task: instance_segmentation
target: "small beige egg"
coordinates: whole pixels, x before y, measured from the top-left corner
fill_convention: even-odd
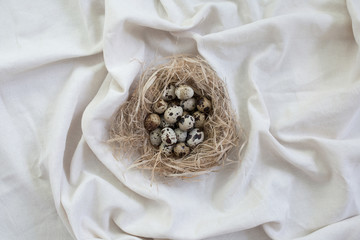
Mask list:
[[[193,111],[196,107],[196,102],[195,98],[190,98],[186,100],[183,100],[180,102],[180,106],[186,111]]]
[[[199,111],[197,111],[193,113],[193,117],[195,118],[195,127],[198,128],[203,128],[206,120],[206,115],[203,113]]]
[[[183,157],[189,154],[190,153],[190,149],[189,147],[184,144],[186,143],[177,143],[174,148],[173,151],[177,157]]]
[[[150,141],[153,146],[158,146],[162,143],[161,134],[162,136],[161,131],[161,129],[160,128],[156,128],[156,129],[150,132]]]
[[[160,147],[159,148],[161,153],[162,153],[166,156],[171,156],[173,151],[174,145],[166,145],[165,143],[161,143]]]
[[[198,101],[197,104],[197,108],[199,111],[207,113],[210,112],[211,108],[212,108],[211,101],[205,97],[201,97]]]
[[[190,86],[186,85],[181,85],[177,87],[175,91],[175,95],[176,95],[178,99],[182,100],[186,100],[193,97],[194,93],[194,91]]]
[[[192,148],[196,146],[204,141],[204,132],[197,128],[196,128],[192,130],[191,130],[187,137],[186,143],[189,147],[193,147]]]
[[[160,126],[161,121],[160,116],[156,114],[152,113],[148,115],[147,114],[147,118],[146,116],[144,123],[144,126],[146,130],[151,131],[155,129]]]
[[[167,101],[170,101],[176,98],[175,91],[175,86],[173,85],[168,85],[165,89],[163,93],[162,98]]]
[[[168,145],[172,145],[176,143],[177,141],[176,135],[173,129],[169,128],[165,128],[161,130],[161,139],[164,144]]]
[[[186,115],[181,117],[178,124],[180,129],[184,131],[186,131],[193,128],[195,124],[195,118],[193,116],[189,115]]]
[[[153,109],[156,113],[160,114],[164,113],[167,108],[168,108],[168,104],[165,100],[161,99],[154,104],[153,105]]]
[[[187,137],[187,131],[184,131],[179,128],[178,128],[174,130],[175,134],[176,134],[177,142],[185,142]]]
[[[165,121],[169,123],[176,123],[181,117],[183,113],[183,109],[179,106],[173,106],[175,107],[170,107],[165,111],[164,116]]]

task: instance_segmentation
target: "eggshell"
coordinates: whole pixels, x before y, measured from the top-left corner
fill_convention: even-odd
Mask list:
[[[175,91],[175,86],[173,85],[168,85],[165,89],[163,93],[162,98],[167,101],[170,101],[176,98]]]
[[[162,143],[161,134],[162,136],[161,131],[161,129],[160,128],[156,128],[156,129],[150,132],[150,141],[153,146],[158,146]]]
[[[210,111],[212,107],[211,101],[207,98],[206,97],[202,97],[198,100],[197,104],[197,108],[199,111],[207,113],[210,112]]]
[[[152,113],[148,115],[147,114],[147,118],[146,116],[144,123],[144,126],[146,130],[151,131],[155,129],[160,126],[161,121],[160,116],[156,114]]]
[[[157,113],[160,114],[164,113],[167,108],[168,108],[168,104],[165,100],[161,99],[160,100],[156,102],[153,106],[153,110]]]
[[[171,156],[172,154],[172,150],[173,152],[174,145],[167,145],[163,143],[162,142],[159,148],[162,153],[166,156]]]
[[[186,115],[181,117],[178,123],[180,129],[184,131],[185,131],[189,130],[193,128],[195,124],[195,118],[193,116],[189,115]]]
[[[180,103],[181,108],[182,107],[184,111],[193,111],[196,107],[196,102],[195,98],[190,98],[186,100],[182,100]]]
[[[165,128],[161,130],[161,139],[164,144],[168,145],[172,145],[176,143],[177,141],[176,135],[173,129],[169,128]]]
[[[189,147],[193,147],[192,148],[196,146],[204,141],[204,132],[197,128],[196,128],[192,130],[191,130],[187,137],[186,143]]]
[[[199,111],[197,111],[193,113],[193,117],[195,118],[195,126],[196,128],[200,128],[204,127],[204,125],[206,121],[206,115],[203,113]]]
[[[185,142],[187,137],[187,131],[184,131],[179,128],[178,128],[174,130],[175,134],[176,134],[177,142]]]
[[[189,154],[190,153],[190,149],[189,147],[184,144],[186,143],[177,143],[174,148],[173,150],[174,154],[178,157],[183,157]]]
[[[181,85],[177,87],[175,91],[175,95],[176,95],[178,99],[182,100],[186,100],[193,97],[194,93],[194,91],[190,86],[186,85]]]
[[[173,106],[175,107],[170,107],[165,111],[164,116],[165,121],[169,123],[175,123],[179,120],[183,113],[183,109],[179,106]]]

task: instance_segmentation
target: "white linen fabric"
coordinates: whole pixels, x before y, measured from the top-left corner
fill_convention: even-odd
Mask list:
[[[34,0],[0,0],[0,120],[0,239],[218,239],[257,240],[280,239],[315,240],[360,239],[360,51],[360,2],[356,0],[341,1],[335,0],[293,1],[269,0],[210,1],[188,0],[179,1],[119,0],[98,1],[92,0]],[[146,64],[162,57],[185,53],[203,56],[225,81],[248,141],[241,155],[232,156],[238,163],[191,181],[176,180],[167,183],[157,182],[152,185],[148,173],[135,170],[126,170],[131,159],[116,160],[107,144],[109,124],[119,105],[125,101]]]

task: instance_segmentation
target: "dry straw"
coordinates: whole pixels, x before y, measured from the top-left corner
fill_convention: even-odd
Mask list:
[[[218,77],[216,73],[205,60],[198,56],[186,56],[182,55],[164,59],[168,62],[161,65],[153,66],[146,69],[142,75],[136,89],[126,102],[121,105],[111,125],[109,142],[114,149],[114,152],[117,158],[124,157],[131,157],[137,159],[131,164],[130,168],[148,169],[152,171],[152,177],[156,174],[169,177],[191,177],[210,172],[216,166],[223,164],[227,159],[229,151],[235,147],[240,145],[240,131],[224,82]],[[159,100],[165,87],[170,84],[176,84],[174,85],[186,84],[191,86],[196,94],[205,96],[211,99],[213,108],[208,117],[204,127],[205,141],[194,148],[188,156],[181,158],[167,157],[160,153],[158,149],[154,147],[150,144],[149,135],[148,131],[144,129],[144,120],[147,114],[152,112],[152,104]]]

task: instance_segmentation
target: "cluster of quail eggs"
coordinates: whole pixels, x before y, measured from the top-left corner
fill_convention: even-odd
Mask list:
[[[147,115],[144,122],[144,128],[150,132],[150,141],[153,146],[159,147],[160,151],[166,156],[170,156],[174,154],[178,157],[183,157],[189,154],[191,150],[199,144],[204,141],[204,137],[203,127],[205,123],[207,115],[211,109],[211,101],[204,96],[194,97],[194,90],[189,85],[180,85],[176,87],[175,85],[168,85],[165,89],[160,100],[153,104],[152,108],[154,112]]]

